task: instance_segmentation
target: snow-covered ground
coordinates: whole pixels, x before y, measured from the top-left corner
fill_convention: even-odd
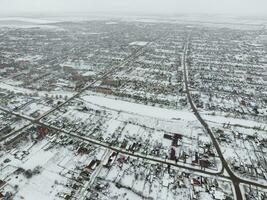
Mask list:
[[[170,120],[181,119],[189,121],[195,121],[196,119],[192,112],[190,112],[186,110],[182,111],[178,111],[174,110],[161,108],[152,106],[149,106],[141,104],[124,101],[118,99],[117,100],[99,96],[87,95],[82,97],[85,101],[101,106],[105,107],[109,109],[113,109],[119,111],[127,112],[150,117],[155,118]]]
[[[0,17],[0,27],[4,27],[19,28],[32,28],[36,27],[45,28],[54,28],[52,29],[59,28],[56,26],[52,24],[58,22],[57,20],[51,20],[35,18],[19,17]]]
[[[129,44],[129,45],[133,46],[134,45],[140,46],[144,46],[149,42],[140,41],[136,41]]]

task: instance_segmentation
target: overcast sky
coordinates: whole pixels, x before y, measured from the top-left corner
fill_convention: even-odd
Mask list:
[[[70,12],[89,12],[115,13],[144,14],[171,14],[194,13],[223,14],[237,14],[267,15],[267,0],[0,0],[0,13],[13,15],[14,14],[33,12],[40,12],[44,13],[51,12],[65,13]]]

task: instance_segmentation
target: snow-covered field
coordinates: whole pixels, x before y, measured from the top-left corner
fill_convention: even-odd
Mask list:
[[[88,95],[82,97],[85,101],[101,106],[105,107],[109,109],[113,109],[119,111],[127,112],[150,117],[155,118],[170,120],[181,119],[189,121],[192,121],[197,120],[196,119],[192,113],[186,110],[182,111],[178,111],[151,106],[135,103],[124,101],[117,99],[112,99],[104,97],[98,96]]]

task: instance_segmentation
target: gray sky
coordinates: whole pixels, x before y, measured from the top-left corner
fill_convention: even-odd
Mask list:
[[[245,14],[254,15],[267,15],[267,0],[0,0],[0,13],[13,15],[14,14],[33,12],[40,12],[45,13],[50,12],[54,13],[55,12],[63,13],[70,12],[93,12],[116,13],[128,13],[132,14],[136,13],[149,14],[156,14],[154,13],[166,14],[199,13],[220,14],[228,13],[229,14],[247,15]]]

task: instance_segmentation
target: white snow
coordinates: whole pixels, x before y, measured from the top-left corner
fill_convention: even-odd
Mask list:
[[[133,45],[141,46],[145,46],[148,42],[142,41],[134,41],[136,42],[132,42],[128,45],[134,46]]]
[[[84,99],[84,100],[100,106],[106,107],[107,108],[125,112],[138,114],[140,115],[163,119],[168,119],[170,120],[180,118],[180,119],[184,119],[188,121],[195,121],[196,119],[194,115],[188,111],[183,110],[172,110],[150,106],[134,103],[124,101],[120,100],[109,99],[109,98],[97,96],[88,95],[81,98]]]

